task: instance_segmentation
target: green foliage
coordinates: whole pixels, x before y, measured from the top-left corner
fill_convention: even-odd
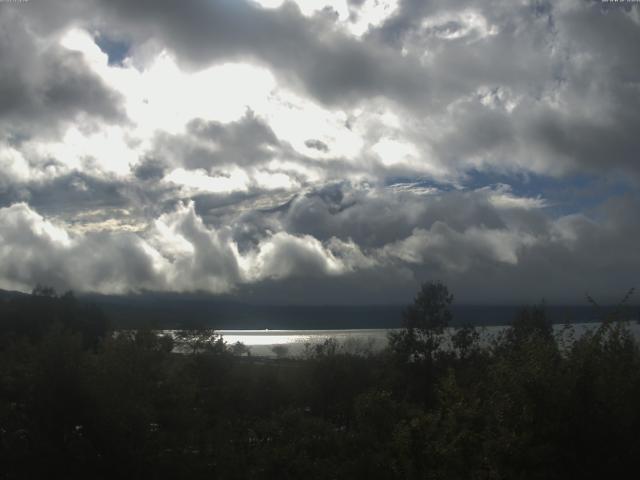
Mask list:
[[[437,282],[429,282],[422,285],[412,304],[405,309],[403,316],[403,329],[399,332],[391,333],[389,339],[391,348],[403,361],[430,361],[434,354],[438,349],[441,343],[444,330],[449,324],[452,318],[450,306],[453,301],[453,296],[444,284]]]
[[[422,285],[412,304],[406,309],[404,314],[405,326],[408,329],[414,329],[421,333],[426,333],[431,332],[438,333],[442,333],[444,328],[448,326],[452,318],[451,312],[449,308],[453,300],[453,295],[449,293],[447,287],[443,284],[439,282],[427,282]]]
[[[289,348],[285,345],[274,345],[271,349],[273,353],[278,357],[276,358],[283,358],[287,356],[289,352]]]
[[[250,356],[251,352],[250,348],[243,343],[239,341],[238,341],[230,347],[230,350],[233,355],[237,356],[241,356],[245,355]]]
[[[547,318],[543,303],[541,306],[529,307],[521,309],[512,323],[511,327],[507,331],[507,341],[516,344],[527,341],[530,337],[535,336],[541,337],[542,339],[550,341],[553,336],[553,332],[551,323]]]
[[[480,334],[476,328],[472,326],[463,326],[465,327],[458,328],[452,336],[451,341],[453,348],[461,359],[465,359],[472,355],[477,351]]]
[[[180,330],[176,332],[175,337],[179,347],[183,352],[195,355],[205,352],[220,354],[226,352],[226,345],[222,337],[216,333],[214,329],[201,327],[203,328],[193,328]]]
[[[63,329],[80,334],[83,344],[87,347],[95,348],[109,332],[109,323],[103,312],[94,305],[79,302],[71,291],[59,296],[52,288],[39,286],[34,289],[33,295],[16,296],[4,302],[0,301],[0,340],[11,338],[16,336],[26,338],[32,341],[42,339],[47,333],[53,324],[59,324]]]
[[[442,284],[426,284],[405,316],[405,327],[386,352],[375,354],[365,345],[342,345],[332,339],[307,348],[305,357],[268,359],[248,356],[244,345],[227,346],[215,331],[198,329],[162,336],[148,328],[115,334],[90,325],[101,316],[71,297],[40,287],[34,295],[1,303],[0,354],[0,478],[88,478],[355,479],[512,479],[623,478],[636,471],[640,450],[640,349],[627,324],[613,319],[563,345],[557,341],[542,307],[525,308],[503,334],[483,346],[476,328],[463,326],[446,338],[451,296]]]

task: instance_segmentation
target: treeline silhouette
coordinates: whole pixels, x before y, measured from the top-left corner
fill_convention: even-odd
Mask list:
[[[376,354],[362,345],[343,346],[331,340],[307,348],[302,358],[256,358],[242,344],[228,345],[212,330],[200,329],[179,332],[173,337],[161,336],[150,329],[113,332],[99,308],[79,302],[72,294],[57,295],[51,288],[37,287],[32,294],[0,298],[0,479],[61,478],[380,479],[519,479],[626,478],[640,471],[640,349],[622,316],[606,315],[596,329],[573,339],[570,331],[556,338],[542,306],[522,309],[510,327],[487,343],[481,343],[478,330],[472,327],[458,328],[451,338],[442,333],[452,320],[450,308],[453,298],[443,284],[427,282],[404,313],[402,330],[390,335],[388,349]]]

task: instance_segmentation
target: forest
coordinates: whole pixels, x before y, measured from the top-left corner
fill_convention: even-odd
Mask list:
[[[137,479],[201,478],[248,479],[518,479],[621,478],[640,468],[640,348],[622,314],[606,313],[595,328],[582,336],[556,336],[542,306],[523,307],[507,329],[486,344],[480,344],[478,330],[472,326],[456,328],[451,348],[443,348],[443,330],[452,323],[452,295],[442,283],[424,283],[403,314],[402,329],[390,335],[387,350],[347,349],[332,340],[307,348],[303,357],[270,359],[253,356],[241,345],[228,345],[213,329],[193,329],[162,337],[150,328],[116,332],[100,308],[78,300],[72,293],[59,295],[50,288],[37,287],[32,294],[0,298],[0,479],[54,478]]]

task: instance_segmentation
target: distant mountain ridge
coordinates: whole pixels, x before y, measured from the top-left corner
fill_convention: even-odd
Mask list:
[[[0,300],[8,299],[12,297],[19,296],[24,296],[29,294],[17,291],[4,290],[0,289]]]
[[[77,294],[78,299],[99,305],[116,328],[137,328],[145,325],[154,328],[172,329],[204,326],[219,329],[347,329],[370,328],[396,328],[401,326],[403,305],[258,305],[200,294],[179,294],[143,293],[127,295]],[[452,309],[454,326],[467,325],[485,326],[509,324],[522,307],[511,305],[454,305]],[[614,311],[615,306],[604,306],[597,310],[589,305],[547,305],[546,310],[549,319],[554,323],[570,323],[594,321]],[[632,321],[639,318],[640,306],[632,305],[625,310]],[[25,293],[0,290],[0,300]]]

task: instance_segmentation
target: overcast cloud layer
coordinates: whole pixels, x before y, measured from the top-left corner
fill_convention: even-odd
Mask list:
[[[147,290],[225,294],[244,300],[293,303],[406,303],[422,280],[445,280],[460,302],[581,302],[586,291],[605,301],[616,300],[638,283],[640,222],[640,131],[640,9],[585,1],[504,1],[330,0],[315,2],[228,0],[177,1],[31,0],[25,3],[0,3],[0,288],[28,291],[37,283],[71,290],[121,293]]]

